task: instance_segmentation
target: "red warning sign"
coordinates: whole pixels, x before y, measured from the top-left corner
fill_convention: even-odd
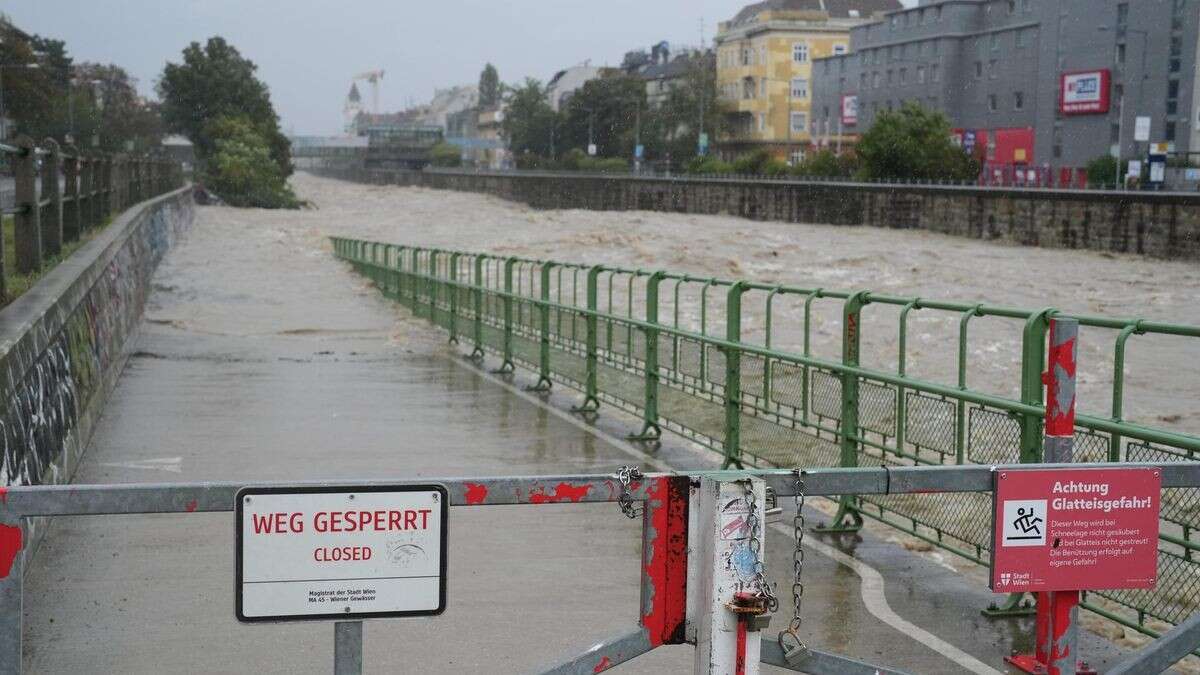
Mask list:
[[[1148,468],[1076,469],[1038,470],[1007,469],[995,472],[991,589],[996,592],[1126,589],[1149,589],[1155,586],[1161,479],[1159,470]]]

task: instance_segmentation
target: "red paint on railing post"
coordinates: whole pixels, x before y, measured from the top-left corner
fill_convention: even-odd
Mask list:
[[[1069,463],[1073,461],[1078,341],[1078,321],[1072,318],[1055,317],[1050,320],[1047,370],[1041,378],[1046,387],[1045,406],[1045,432],[1043,460],[1048,463]],[[1077,647],[1077,612],[1080,591],[1040,592],[1036,594],[1035,654],[1015,655],[1005,659],[1022,672],[1050,675],[1095,675],[1085,662],[1075,663]]]
[[[684,628],[686,619],[689,480],[688,476],[665,476],[650,479],[643,519],[643,561],[641,616],[640,623],[648,632],[649,643],[655,647],[665,644],[679,644],[685,641]]]
[[[22,528],[18,525],[8,525],[0,524],[0,578],[6,578],[9,574],[15,561],[23,546],[23,535]]]

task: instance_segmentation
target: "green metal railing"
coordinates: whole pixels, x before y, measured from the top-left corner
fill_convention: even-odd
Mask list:
[[[1042,461],[1043,373],[1049,318],[1060,314],[1050,307],[1037,310],[771,284],[599,265],[595,266],[333,238],[335,253],[373,281],[384,294],[449,332],[451,341],[471,344],[474,356],[497,355],[505,371],[521,366],[537,374],[537,389],[559,383],[582,392],[581,412],[595,412],[605,403],[641,418],[637,439],[654,440],[666,429],[723,454],[725,466],[781,467],[947,465]],[[1163,490],[1158,587],[1153,591],[1097,592],[1085,601],[1085,607],[1152,635],[1154,620],[1179,624],[1200,605],[1200,489]],[[1200,460],[1200,438],[1123,420],[1125,347],[1131,335],[1154,334],[1198,338],[1200,327],[1072,314],[1082,326],[1114,331],[1112,406],[1108,416],[1077,414],[1075,461],[1152,462]],[[842,497],[830,530],[854,530],[866,515],[976,562],[988,565],[992,514],[989,494],[960,494]],[[968,330],[972,321],[987,316],[1020,323],[1020,382],[1015,399],[968,388]],[[957,379],[953,386],[908,375],[909,318],[915,311],[950,313],[958,318]],[[898,361],[893,371],[860,364],[864,310],[868,305],[898,308]],[[841,353],[838,360],[813,354],[814,305],[840,301]],[[785,298],[803,306],[803,319],[792,351],[777,347],[783,333],[775,309]],[[742,311],[756,301],[763,303],[765,326],[748,326],[759,314]]]

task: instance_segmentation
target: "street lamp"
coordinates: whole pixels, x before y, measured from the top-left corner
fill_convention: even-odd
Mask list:
[[[5,68],[14,69],[37,69],[41,66],[37,63],[29,63],[25,64],[0,64],[0,141],[7,139],[7,123],[4,106],[2,73]]]
[[[1139,80],[1139,101],[1144,100],[1144,86],[1148,75],[1146,67],[1146,59],[1148,48],[1148,31],[1138,29],[1124,28],[1124,33],[1140,33],[1143,39],[1141,54],[1141,76]],[[1121,96],[1119,100],[1117,154],[1119,172],[1123,153],[1123,130],[1125,87],[1123,82]],[[1098,32],[1107,32],[1112,29],[1106,25],[1097,26]]]

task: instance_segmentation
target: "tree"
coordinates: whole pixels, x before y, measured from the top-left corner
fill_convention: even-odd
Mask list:
[[[972,180],[978,176],[979,166],[977,161],[952,142],[950,124],[944,115],[910,102],[897,111],[882,111],[855,147],[861,161],[860,176],[866,179]]]
[[[430,151],[430,160],[433,165],[439,167],[457,167],[461,165],[462,161],[462,150],[457,146],[445,142],[435,145]]]
[[[158,92],[162,101],[162,115],[169,131],[183,134],[192,141],[198,156],[202,161],[216,153],[216,138],[209,135],[210,126],[213,121],[223,118],[240,117],[255,128],[269,148],[271,158],[277,163],[283,176],[291,175],[290,144],[279,128],[279,121],[271,102],[267,86],[254,75],[258,67],[218,36],[210,38],[204,46],[195,41],[183,50],[183,64],[167,63],[158,85]]]
[[[558,116],[547,103],[546,90],[538,80],[527,77],[523,85],[508,87],[505,115],[501,125],[501,134],[507,141],[512,154],[518,158],[531,154],[537,156],[548,157],[563,149],[561,140],[552,154],[551,149],[551,135],[557,132],[556,128],[559,124]]]
[[[479,96],[479,106],[482,108],[490,108],[498,104],[501,98],[501,86],[497,70],[491,63],[487,63],[481,73],[478,86]]]
[[[90,147],[93,137],[99,149],[109,152],[125,151],[129,147],[135,151],[145,151],[160,144],[165,130],[158,102],[144,102],[136,91],[135,82],[123,68],[111,64],[83,63],[75,66],[74,106],[78,144]]]
[[[636,77],[621,74],[602,77],[588,81],[572,95],[567,103],[562,128],[562,147],[586,148],[589,141],[589,128],[599,156],[608,157],[631,157],[633,153],[636,121],[639,107],[644,117],[648,115],[643,81]]]
[[[681,82],[670,91],[662,105],[654,113],[653,128],[659,139],[655,144],[656,157],[662,157],[669,153],[673,163],[682,163],[697,155],[698,150],[701,114],[703,118],[704,131],[713,139],[724,136],[728,129],[728,116],[726,106],[719,97],[716,82],[715,62],[709,53],[691,59],[686,73]]]
[[[230,205],[269,208],[297,208],[299,204],[278,164],[271,155],[270,148],[254,121],[243,117],[219,117],[209,122],[203,131],[207,138],[213,139],[213,150],[204,164],[202,176],[206,186]]]
[[[1108,154],[1091,159],[1086,165],[1087,179],[1089,184],[1102,186],[1109,185],[1115,185],[1121,182],[1121,178],[1119,174],[1120,164],[1117,159]]]

